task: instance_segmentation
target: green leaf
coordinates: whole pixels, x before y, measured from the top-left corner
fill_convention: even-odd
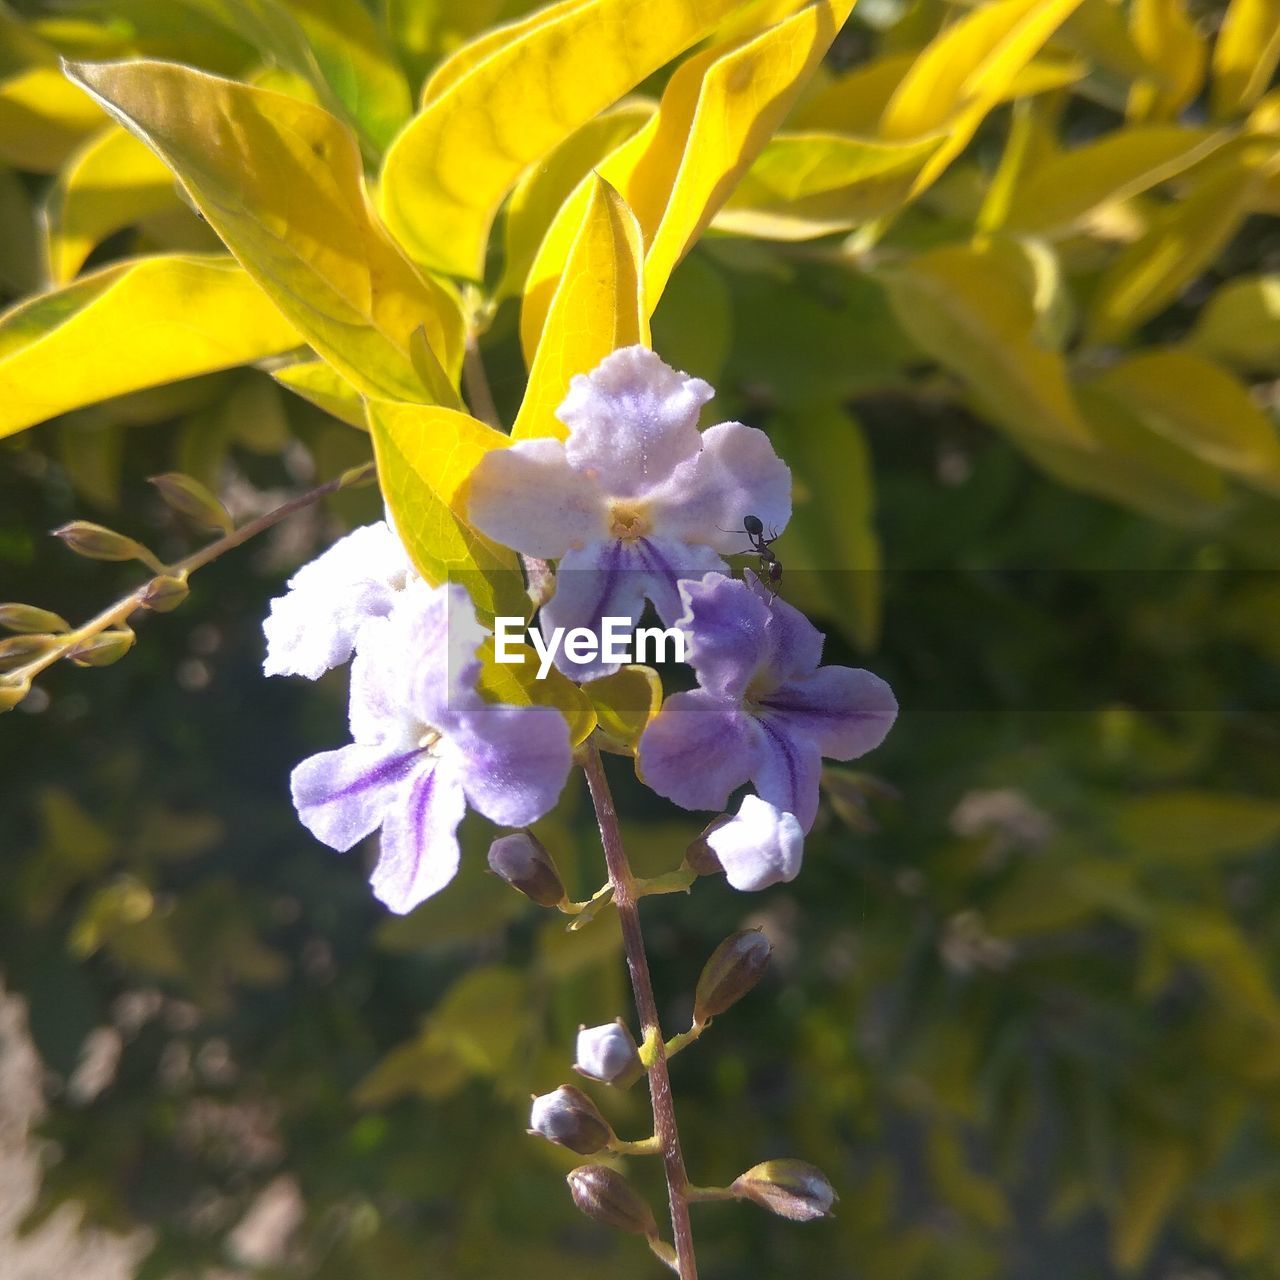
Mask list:
[[[55,173],[89,136],[104,127],[105,121],[100,109],[75,88],[55,66],[37,66],[22,71],[0,83],[0,161],[20,170],[38,173]]]
[[[1203,82],[1207,60],[1206,46],[1181,0],[1133,0],[1130,10],[1130,28],[1134,44],[1147,64],[1149,78],[1134,85],[1129,97],[1128,114],[1131,120],[1171,120],[1197,96]]]
[[[630,664],[611,675],[585,683],[581,690],[589,699],[594,710],[598,731],[608,749],[622,754],[635,755],[640,736],[661,707],[663,691],[660,675],[650,667]]]
[[[1114,816],[1115,829],[1120,840],[1139,857],[1154,864],[1195,862],[1261,850],[1280,840],[1280,802],[1266,798],[1202,790],[1182,790],[1128,798],[1119,803]]]
[[[1188,342],[1195,351],[1245,371],[1267,374],[1280,373],[1280,274],[1236,278],[1226,283],[1214,293],[1199,314]]]
[[[590,0],[553,6],[465,54],[466,63],[428,83],[424,108],[394,143],[386,157],[379,192],[381,208],[389,226],[419,262],[448,273],[477,280],[482,277],[489,229],[502,201],[527,167],[551,152],[573,132],[699,39],[735,7],[736,0],[650,0],[643,22],[637,22],[633,0]]]
[[[411,333],[424,324],[433,349],[452,374],[461,367],[462,319],[456,299],[441,286],[422,277],[400,253],[371,213],[365,194],[359,150],[352,135],[326,111],[295,99],[173,65],[141,62],[75,65],[68,70],[123,124],[155,150],[177,174],[209,222],[248,271],[318,352],[364,393],[391,399],[430,400],[409,356]]]
[[[1129,1151],[1115,1209],[1112,1230],[1112,1253],[1117,1267],[1126,1272],[1137,1271],[1145,1263],[1176,1203],[1193,1176],[1189,1153],[1182,1145],[1167,1137],[1138,1143]]]
[[[40,284],[40,252],[35,211],[22,182],[12,171],[0,165],[0,291],[16,295],[36,291]]]
[[[304,359],[272,369],[272,376],[281,384],[339,420],[366,431],[368,426],[364,400],[360,393],[331,366],[322,360]]]
[[[258,360],[299,346],[302,339],[276,307],[236,264],[222,255],[182,256],[168,255],[127,261],[98,271],[61,290],[27,299],[0,318],[0,437],[78,407],[130,392]]]
[[[571,743],[576,747],[586,740],[597,725],[596,711],[584,690],[553,667],[542,680],[538,678],[539,660],[535,650],[526,643],[508,643],[508,651],[520,655],[523,661],[511,663],[496,663],[493,640],[487,640],[480,649],[482,668],[478,687],[491,701],[519,706],[526,705],[549,706],[559,711],[569,725]],[[528,601],[526,597],[523,613],[528,614]],[[519,616],[521,611],[515,610],[507,616]]]
[[[1230,0],[1213,49],[1211,101],[1216,119],[1230,119],[1249,110],[1268,88],[1280,58],[1280,0]]]
[[[419,573],[432,585],[454,580],[468,588],[479,614],[487,621],[496,615],[525,616],[529,607],[517,556],[475,531],[465,519],[466,485],[475,466],[488,450],[509,446],[510,438],[461,412],[439,407],[370,400],[367,406],[381,489],[392,519]]]

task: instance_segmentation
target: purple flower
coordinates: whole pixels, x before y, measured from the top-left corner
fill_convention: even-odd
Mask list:
[[[288,592],[271,603],[270,614],[263,625],[268,647],[263,671],[267,675],[300,675],[313,680],[351,657],[358,631],[368,619],[387,615],[407,583],[417,578],[404,547],[387,522],[357,528],[300,569],[290,578]]]
[[[480,666],[474,652],[484,636],[466,592],[460,586],[432,587],[417,579],[402,592],[388,616],[367,621],[360,631],[351,674],[350,745],[310,757],[297,766],[291,777],[292,798],[302,823],[321,841],[342,852],[381,827],[381,853],[371,879],[375,895],[394,911],[405,913],[452,880],[460,860],[456,830],[468,804],[501,826],[523,826],[541,817],[555,804],[571,766],[568,726],[555,709],[486,703],[475,688]]]
[[[868,671],[838,666],[819,667],[824,636],[794,608],[767,592],[750,571],[745,582],[714,574],[679,586],[686,608],[678,623],[687,634],[687,651],[701,688],[669,697],[640,740],[638,770],[651,788],[687,809],[723,810],[731,792],[750,779],[763,800],[795,817],[806,832],[816,816],[822,756],[848,761],[880,745],[895,720],[898,705],[887,683]]]
[[[490,537],[526,555],[558,560],[555,597],[542,609],[542,629],[585,627],[598,634],[603,617],[626,617],[637,623],[648,598],[666,625],[673,625],[683,606],[678,593],[679,581],[726,568],[720,554],[741,551],[746,541],[742,528],[745,515],[757,515],[766,527],[781,529],[791,516],[790,474],[763,432],[732,421],[698,431],[699,410],[714,394],[708,383],[673,370],[648,348],[633,346],[613,352],[590,374],[576,376],[557,415],[568,428],[567,440],[529,439],[486,454],[471,477],[470,514],[473,525]],[[583,679],[616,670],[616,664],[573,664],[560,656],[561,669]]]

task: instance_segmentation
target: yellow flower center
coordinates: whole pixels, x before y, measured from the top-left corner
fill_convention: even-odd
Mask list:
[[[635,500],[615,500],[610,507],[610,532],[613,537],[628,540],[641,538],[650,532],[651,526],[645,505]]]

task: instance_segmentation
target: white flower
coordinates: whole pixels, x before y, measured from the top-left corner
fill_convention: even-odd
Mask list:
[[[744,798],[737,815],[705,836],[706,841],[724,869],[728,883],[740,891],[753,891],[793,880],[799,872],[802,858],[804,836],[800,823],[792,813],[783,811],[752,793]]]
[[[351,657],[359,628],[371,618],[387,616],[400,593],[416,575],[400,539],[385,521],[358,528],[300,569],[291,577],[287,594],[272,601],[270,614],[263,625],[268,647],[263,669],[266,675],[300,675],[313,680]]]

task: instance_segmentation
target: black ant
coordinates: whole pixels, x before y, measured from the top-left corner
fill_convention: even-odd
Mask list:
[[[743,551],[735,554],[754,554],[759,556],[761,577],[765,579],[776,595],[777,590],[781,583],[783,574],[783,565],[770,546],[780,536],[773,530],[768,538],[764,537],[764,525],[757,516],[750,514],[744,517],[742,531],[748,536],[751,546]]]

